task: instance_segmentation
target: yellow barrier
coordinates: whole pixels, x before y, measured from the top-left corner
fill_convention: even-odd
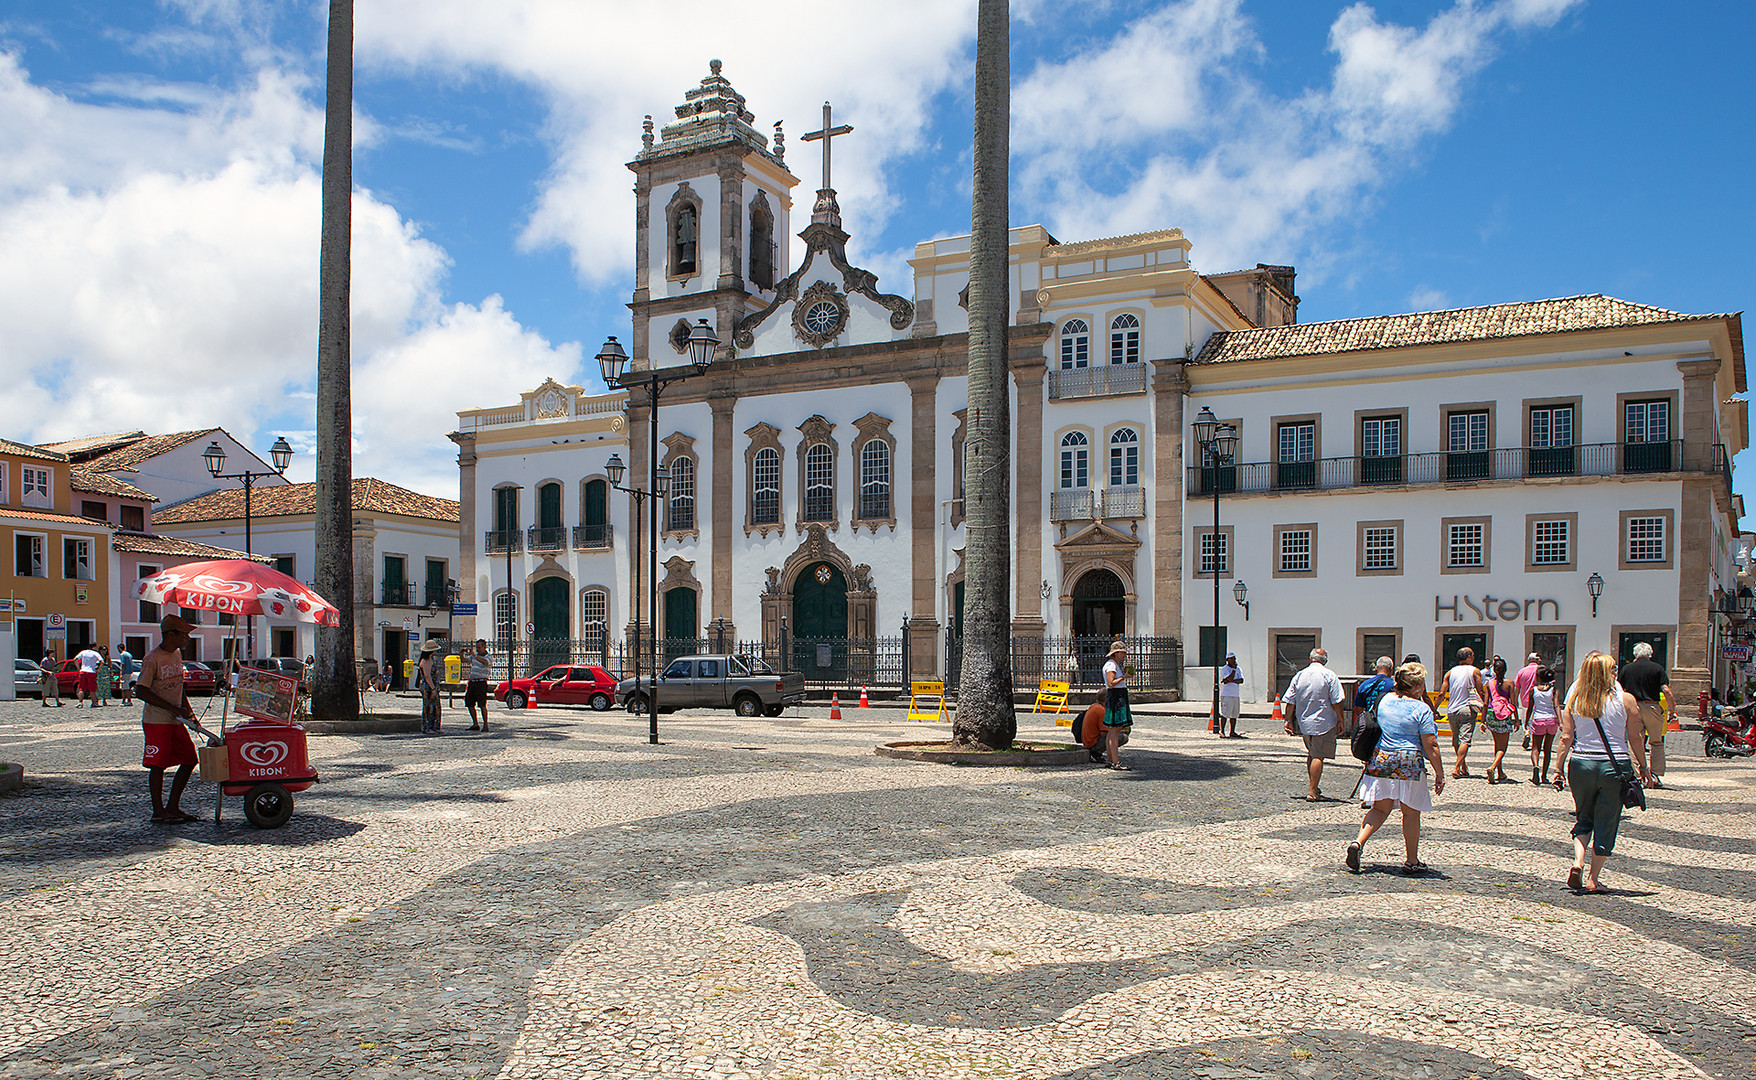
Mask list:
[[[948,707],[945,699],[944,682],[911,681],[909,709],[907,717],[908,721],[927,722],[949,722]],[[924,711],[924,706],[930,706],[934,711]]]
[[[1033,706],[1032,713],[1046,710],[1052,713],[1069,713],[1068,698],[1071,687],[1069,682],[1042,679]],[[1057,726],[1071,726],[1071,717],[1065,719],[1057,719]]]

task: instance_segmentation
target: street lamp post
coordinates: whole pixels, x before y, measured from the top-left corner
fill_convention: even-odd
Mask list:
[[[627,389],[641,385],[647,390],[649,410],[649,483],[646,491],[654,497],[649,542],[649,617],[653,625],[649,696],[649,743],[658,744],[656,693],[659,658],[657,600],[659,536],[658,500],[668,488],[669,474],[658,465],[658,413],[661,391],[671,383],[708,374],[720,342],[705,319],[700,319],[686,341],[691,366],[684,368],[661,369],[656,367],[637,373],[627,372],[628,355],[613,336],[608,339],[596,358],[606,385]],[[619,485],[625,469],[614,456],[619,469],[609,476],[613,487],[633,495],[633,490]],[[638,513],[640,496],[636,496]]]
[[[506,643],[508,661],[507,678],[509,682],[516,677],[517,606],[516,601],[518,595],[513,589],[513,539],[520,534],[517,515],[518,497],[523,488],[518,485],[510,485],[499,490],[511,492],[510,496],[504,496],[507,512],[500,522],[503,527],[501,534],[504,547],[506,579],[507,605],[506,631],[503,639]]]
[[[657,597],[657,525],[658,503],[668,492],[670,477],[669,470],[664,468],[655,469],[651,488],[625,487],[620,484],[626,473],[626,466],[617,454],[613,454],[604,467],[612,488],[630,494],[636,501],[635,513],[637,518],[644,513],[646,500],[650,497],[653,501],[652,512],[651,568],[649,586],[649,611],[656,611]],[[649,683],[646,694],[649,714],[649,743],[656,745],[658,741],[656,687],[659,668],[657,624],[654,614],[651,639],[653,651],[650,664]],[[638,686],[638,658],[641,650],[636,619],[636,641],[634,651],[636,659],[636,686]],[[636,558],[635,567],[638,574],[639,563]]]
[[[1223,732],[1219,710],[1221,665],[1224,651],[1220,643],[1221,632],[1220,493],[1222,485],[1222,466],[1233,457],[1237,442],[1236,430],[1229,424],[1221,424],[1209,407],[1204,407],[1194,423],[1194,437],[1203,454],[1202,461],[1211,463],[1214,504],[1213,549],[1213,672],[1212,717],[1209,731]],[[1230,561],[1229,544],[1224,556]]]
[[[269,471],[245,471],[229,474],[223,473],[226,454],[216,439],[201,455],[212,477],[216,479],[241,481],[245,496],[245,555],[253,556],[251,520],[253,486],[258,479],[274,476],[283,476],[293,454],[292,449],[283,437],[278,437],[269,450],[273,468]],[[254,659],[254,619],[245,615],[247,659]]]

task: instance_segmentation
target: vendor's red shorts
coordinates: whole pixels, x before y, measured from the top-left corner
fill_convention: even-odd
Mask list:
[[[76,687],[79,693],[95,694],[97,690],[97,672],[78,672]]]
[[[182,724],[144,724],[145,738],[145,748],[142,765],[148,768],[169,768],[187,765],[192,766],[197,763],[197,755],[188,731]]]

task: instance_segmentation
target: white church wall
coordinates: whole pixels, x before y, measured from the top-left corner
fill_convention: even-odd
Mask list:
[[[717,335],[724,339],[730,336],[721,328],[716,326],[717,314],[711,307],[706,306],[648,319],[648,353],[652,366],[661,369],[688,365],[691,361],[687,351],[680,353],[671,345],[670,336],[679,319],[683,320],[692,328],[702,319],[706,319]]]
[[[720,213],[721,187],[716,174],[690,176],[687,180],[655,186],[651,193],[649,207],[649,290],[654,297],[674,296],[714,289],[717,284],[720,255],[721,217]],[[697,273],[686,281],[671,281],[668,276],[670,234],[668,210],[671,202],[684,182],[701,202],[701,211],[699,219]]]

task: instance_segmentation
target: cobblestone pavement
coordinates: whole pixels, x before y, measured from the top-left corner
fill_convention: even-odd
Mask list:
[[[647,746],[643,718],[556,709],[505,714],[485,738],[448,714],[446,736],[313,737],[312,757],[325,776],[281,831],[251,829],[234,798],[214,825],[211,786],[190,787],[201,822],[172,828],[148,822],[136,712],[42,709],[33,702],[0,703],[0,759],[26,763],[25,792],[0,800],[0,1056],[6,1077],[262,1076],[267,1077],[1642,1077],[1756,1077],[1756,925],[1755,761],[1705,762],[1695,732],[1671,735],[1671,786],[1627,821],[1601,897],[1564,891],[1571,799],[1544,788],[1456,781],[1425,821],[1425,877],[1403,878],[1396,823],[1370,845],[1359,877],[1339,865],[1359,815],[1351,802],[1304,803],[1301,751],[1262,721],[1246,722],[1247,740],[1216,740],[1188,718],[1143,717],[1128,753],[1136,771],[969,769],[878,759],[873,744],[922,734],[892,709],[740,721],[725,713],[661,717],[664,745]],[[1324,783],[1344,797],[1358,772],[1338,761]],[[1026,717],[1024,735],[1052,736],[1050,724]]]

